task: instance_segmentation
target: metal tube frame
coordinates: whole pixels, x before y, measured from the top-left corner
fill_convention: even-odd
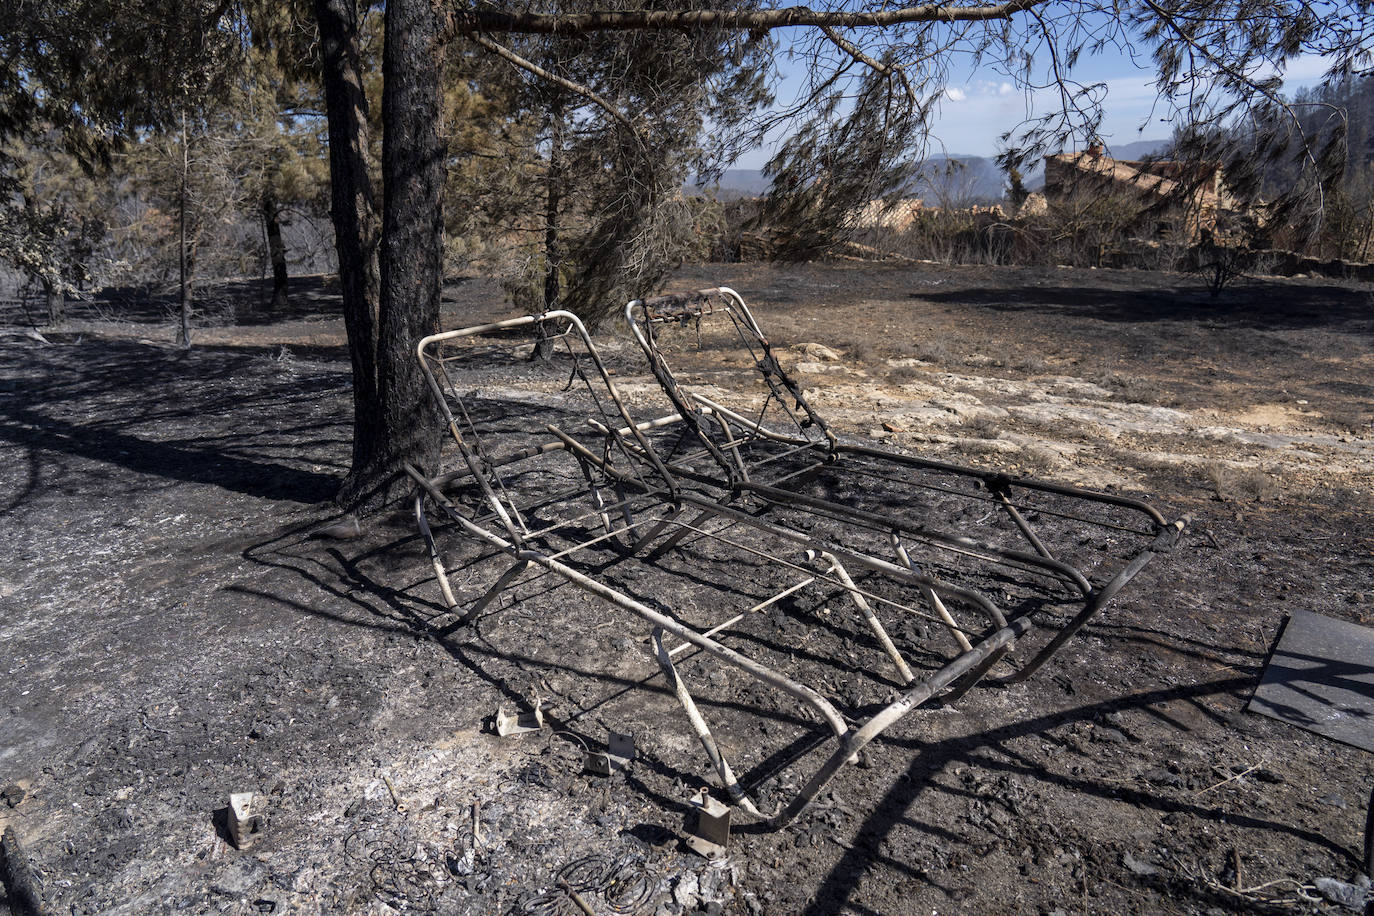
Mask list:
[[[651,628],[651,654],[662,670],[733,802],[773,830],[793,821],[860,750],[889,727],[945,689],[954,699],[982,679],[1021,636],[1035,628],[1029,614],[1010,621],[980,592],[923,574],[902,549],[898,533],[929,538],[926,527],[900,520],[857,518],[850,512],[832,513],[845,522],[871,522],[890,531],[897,551],[895,561],[769,520],[682,486],[675,473],[659,456],[644,433],[683,421],[683,413],[639,424],[632,419],[580,321],[566,311],[509,320],[427,337],[417,345],[417,355],[463,461],[458,471],[431,476],[406,466],[416,484],[415,513],[447,604],[456,613],[459,606],[426,515],[427,504],[476,541],[504,552],[513,562],[444,633],[470,623],[529,569],[551,574],[645,621]],[[489,455],[452,381],[431,349],[459,338],[508,331],[523,327],[549,337],[574,338],[596,371],[582,377],[603,415],[588,422],[602,440],[600,452],[550,424],[553,440],[496,458]],[[719,642],[715,637],[748,616],[804,588],[820,584],[838,586],[855,605],[897,673],[904,692],[865,722],[852,724],[818,691]],[[689,647],[742,671],[793,698],[825,724],[835,746],[802,789],[771,814],[761,812],[738,782],[672,659]],[[805,573],[807,578],[701,632],[570,565],[572,555],[603,541],[624,539],[626,557],[653,546],[645,563],[694,534]],[[500,472],[557,452],[568,453],[581,467],[592,509],[576,518],[587,523],[584,537],[561,549],[553,540],[553,527],[531,530]],[[946,626],[960,642],[960,652],[929,676],[917,679],[878,619],[873,604],[887,605]],[[1086,591],[1086,605],[1032,661],[1003,682],[1027,678],[1098,611],[1157,552],[1169,548],[1182,526],[1178,524],[1160,529],[1150,545],[1103,587]],[[936,532],[948,547],[1053,575],[1079,591],[1085,585],[1032,541],[1034,552],[1012,552]],[[853,580],[848,569],[863,569],[916,592],[937,609],[938,617],[864,589]],[[796,395],[799,427],[818,427],[825,441],[782,437],[795,446],[824,448],[826,462],[845,450],[787,380],[769,389]],[[745,438],[780,435],[694,399],[698,413],[737,431]],[[732,528],[789,546],[807,558],[810,566],[724,536]],[[461,483],[477,485],[483,507],[465,507],[450,500],[444,490]],[[967,606],[984,618],[984,626],[972,631],[956,623],[944,601]],[[734,478],[756,498],[784,500],[786,491]],[[732,461],[704,435],[704,448],[726,469]],[[616,490],[617,502],[611,506],[600,496],[598,479]],[[823,515],[833,508],[797,501],[794,506]],[[613,526],[608,511],[619,507],[624,525]],[[637,497],[648,510],[632,515],[629,507]],[[603,385],[613,407],[609,412],[597,394]],[[662,642],[668,633],[682,642],[670,650]],[[562,322],[551,335],[545,322]],[[763,338],[745,309],[752,332]]]

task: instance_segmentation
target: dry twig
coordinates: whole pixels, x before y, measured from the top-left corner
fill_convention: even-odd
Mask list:
[[[1263,766],[1261,761],[1240,772],[1232,774],[1227,778],[1194,793],[1195,796],[1199,796],[1205,793],[1246,775]]]

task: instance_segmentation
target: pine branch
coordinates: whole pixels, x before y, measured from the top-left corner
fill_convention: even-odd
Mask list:
[[[475,43],[520,68],[540,78],[553,83],[588,100],[600,107],[629,130],[633,136],[638,136],[635,126],[627,117],[609,102],[587,87],[552,73],[503,46],[478,33],[465,36]]]
[[[714,28],[742,31],[764,31],[786,27],[805,26],[840,28],[883,28],[918,22],[967,22],[1003,19],[1045,3],[1049,0],[1007,0],[1001,3],[952,6],[940,2],[880,11],[818,11],[803,6],[764,10],[603,11],[575,14],[515,13],[490,9],[453,11],[449,25],[450,34],[472,34],[478,32],[494,32],[540,34],[577,34],[595,31],[656,30]]]
[[[843,37],[832,26],[821,26],[820,29],[826,38],[857,61],[886,76],[895,76],[901,83],[908,98],[914,103],[919,103],[914,89],[907,76],[905,68],[899,65],[886,64],[866,54],[857,46]]]

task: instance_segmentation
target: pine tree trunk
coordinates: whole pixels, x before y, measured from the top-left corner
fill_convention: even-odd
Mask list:
[[[386,190],[378,255],[380,285],[374,324],[369,328],[349,326],[350,350],[355,352],[355,366],[372,361],[371,392],[355,391],[353,465],[341,488],[339,502],[362,512],[371,511],[410,491],[411,485],[401,467],[408,462],[431,474],[437,472],[440,421],[415,355],[417,340],[437,329],[442,265],[442,222],[443,150],[439,137],[439,89],[440,21],[429,0],[392,0],[386,6],[383,63],[383,171]],[[316,0],[318,6],[337,7],[343,0]],[[339,242],[341,275],[347,259]],[[337,207],[341,190],[336,186],[333,196]],[[331,105],[331,148],[334,135]]]
[[[182,347],[188,349],[192,346],[190,321],[191,303],[189,260],[187,248],[187,202],[189,159],[188,141],[185,116],[184,111],[182,116],[181,149],[182,158],[178,202],[179,305],[180,326],[179,331],[179,342]]]
[[[562,265],[559,232],[559,214],[561,209],[564,180],[563,171],[563,108],[556,100],[551,106],[550,119],[550,149],[548,166],[545,177],[546,202],[544,244],[545,273],[543,295],[543,311],[547,312],[560,307],[560,277]],[[530,360],[549,360],[553,353],[553,346],[550,338],[543,336],[542,330],[530,355]]]
[[[563,112],[561,104],[556,102],[550,108],[550,143],[549,162],[546,177],[545,253],[544,311],[558,308],[560,288],[559,278],[562,265],[559,241],[559,214],[561,207],[564,178],[563,173]]]
[[[280,208],[273,192],[269,189],[264,195],[262,207],[269,256],[273,271],[273,292],[271,308],[275,311],[283,309],[288,305],[288,287],[289,279],[280,216]]]
[[[65,322],[65,297],[59,285],[45,279],[42,283],[45,295],[47,315],[47,322],[49,326],[59,326]]]
[[[369,146],[368,101],[364,92],[359,56],[358,12],[356,0],[314,0],[314,10],[320,35],[323,85],[328,126],[332,216],[343,310],[352,366],[354,421],[352,468],[339,493],[339,502],[347,504],[368,488],[366,478],[373,449],[368,438],[377,432],[371,416],[382,410],[378,381],[379,274],[378,253],[380,222],[367,156]]]

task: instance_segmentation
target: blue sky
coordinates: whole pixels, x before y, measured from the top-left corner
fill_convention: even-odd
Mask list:
[[[989,155],[996,151],[998,137],[1007,129],[1031,115],[1044,113],[1057,103],[1057,96],[1046,90],[1028,94],[995,73],[973,74],[962,84],[950,84],[942,100],[934,131],[950,153]],[[1105,82],[1107,86],[1101,135],[1107,145],[1169,138],[1175,129],[1168,106],[1159,103],[1153,72],[1141,69],[1123,55],[1112,59],[1098,56],[1076,71],[1081,82]],[[1293,60],[1285,73],[1285,94],[1318,81],[1327,68],[1321,58],[1313,56]]]
[[[1014,81],[989,67],[965,71],[961,78],[953,76],[939,104],[932,131],[932,151],[943,149],[951,155],[993,156],[998,150],[998,137],[1028,118],[1048,112],[1058,101],[1058,95],[1047,90],[1030,92],[1016,87]],[[1072,74],[1081,83],[1104,82],[1107,86],[1101,135],[1108,146],[1142,140],[1168,140],[1174,129],[1167,104],[1156,105],[1158,94],[1154,86],[1154,71],[1138,65],[1123,53],[1112,51],[1084,58]],[[1289,95],[1298,88],[1318,83],[1327,66],[1320,57],[1308,56],[1291,60],[1285,72],[1284,91]],[[800,88],[803,78],[800,62],[783,65],[783,83],[776,92],[780,101],[789,100]],[[763,148],[747,153],[737,164],[738,168],[757,169],[769,158],[769,150]]]

